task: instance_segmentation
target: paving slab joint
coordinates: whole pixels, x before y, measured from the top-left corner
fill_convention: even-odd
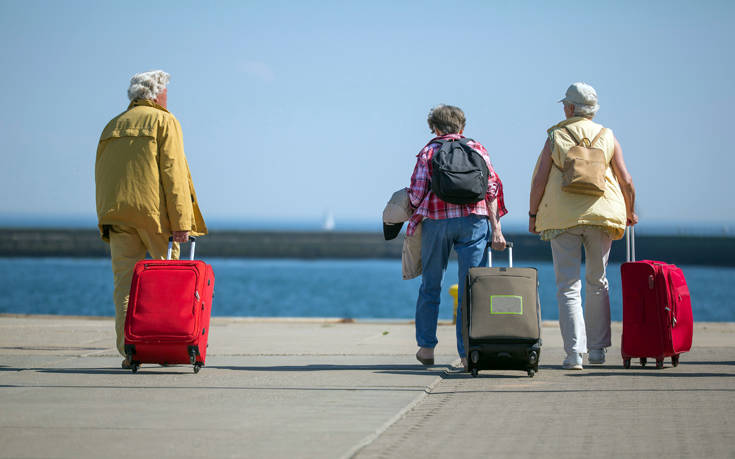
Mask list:
[[[446,378],[449,371],[445,370],[444,373],[438,376],[428,385],[424,389],[417,397],[386,422],[373,432],[364,438],[343,455],[339,459],[351,459],[357,456],[360,451],[369,445],[398,421],[424,401],[427,396],[433,391],[440,382]]]

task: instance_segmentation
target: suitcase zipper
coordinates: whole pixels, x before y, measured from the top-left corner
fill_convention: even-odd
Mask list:
[[[662,334],[663,347],[662,352],[662,356],[666,355],[668,349],[673,349],[672,327],[671,316],[671,300],[670,289],[667,281],[668,279],[667,272],[665,272],[665,264],[660,264],[658,268],[660,272],[660,276],[662,287],[658,290],[663,290],[663,299],[665,300],[664,307],[664,316]]]
[[[671,324],[672,328],[676,327],[677,322],[676,318],[678,314],[678,305],[680,297],[677,298],[677,293],[674,289],[674,283],[672,273],[668,272],[669,287],[671,314]]]
[[[668,288],[666,289],[668,306],[663,309],[669,313],[671,326],[672,328],[676,326],[677,322],[676,316],[678,315],[678,308],[677,293],[674,289],[674,284],[671,270],[665,271],[664,267],[672,266],[664,263],[656,263],[657,266],[660,266],[662,276],[668,285]]]
[[[659,340],[659,351],[662,356],[667,348],[668,320],[668,316],[663,310],[657,309],[661,305],[666,305],[667,301],[666,284],[662,265],[658,263],[653,263],[656,288],[653,291],[655,296],[652,310],[656,323]],[[667,317],[663,318],[662,319],[662,315]],[[660,356],[654,356],[657,358]]]
[[[200,335],[199,333],[200,323],[200,316],[196,315],[197,309],[197,303],[201,303],[200,296],[198,290],[196,288],[192,308],[192,313],[194,325],[192,331],[188,334],[196,341]],[[162,342],[177,341],[181,339],[178,337],[169,337],[156,339],[152,341],[142,336],[136,336],[136,338],[142,342],[153,342],[158,343]],[[165,267],[176,266],[190,268],[194,266],[191,262],[184,261],[180,263],[167,263]],[[163,267],[159,264],[144,264],[144,269],[155,269]],[[194,269],[195,281],[195,285],[199,285],[199,279],[200,275],[198,269]]]

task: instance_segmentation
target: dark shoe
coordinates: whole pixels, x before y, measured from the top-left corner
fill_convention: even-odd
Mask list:
[[[121,364],[121,368],[124,369],[128,370],[132,368],[132,365],[128,359],[127,358],[123,360]]]
[[[427,348],[421,347],[416,354],[416,359],[424,365],[429,366],[434,365],[434,352],[433,348]]]

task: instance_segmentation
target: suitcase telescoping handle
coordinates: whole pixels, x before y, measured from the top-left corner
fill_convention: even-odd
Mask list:
[[[196,240],[196,238],[192,236],[189,236],[188,242],[192,243],[191,244],[190,249],[190,254],[189,258],[190,260],[194,260]],[[170,260],[171,259],[173,243],[173,238],[172,235],[169,239],[167,254],[166,260]]]
[[[509,257],[509,267],[513,267],[513,257],[512,253],[513,247],[513,243],[509,241],[506,241],[506,246],[508,251]],[[491,245],[488,245],[488,266],[492,267],[492,252]]]
[[[628,226],[626,230],[626,262],[636,262],[635,243],[635,233],[634,226]]]

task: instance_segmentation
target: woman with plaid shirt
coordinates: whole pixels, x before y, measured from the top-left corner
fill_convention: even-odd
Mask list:
[[[505,241],[501,229],[500,218],[507,213],[504,203],[502,182],[493,169],[487,151],[480,143],[472,141],[467,144],[484,158],[489,170],[488,188],[484,199],[472,204],[453,204],[442,200],[431,191],[432,157],[441,145],[436,140],[462,139],[466,118],[461,108],[448,105],[439,105],[430,111],[428,118],[429,127],[436,136],[419,153],[409,189],[410,204],[416,209],[407,228],[407,235],[412,235],[416,230],[417,225],[422,224],[421,241],[422,279],[416,307],[416,337],[419,348],[416,357],[424,365],[434,365],[434,348],[438,342],[436,334],[442,282],[452,247],[456,251],[458,258],[459,298],[463,295],[464,283],[460,281],[465,278],[470,267],[488,266],[487,247],[490,242],[494,250],[505,250]],[[456,326],[457,348],[463,367],[467,368],[461,325],[461,309],[459,307]]]

